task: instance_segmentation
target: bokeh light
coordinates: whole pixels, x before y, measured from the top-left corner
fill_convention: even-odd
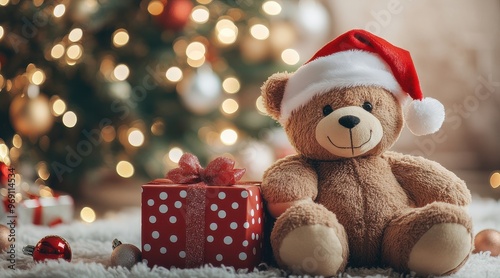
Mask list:
[[[129,35],[126,29],[119,29],[114,32],[112,37],[113,45],[116,47],[121,47],[127,44],[129,40]]]
[[[120,81],[123,81],[129,77],[130,71],[127,65],[123,64],[120,64],[116,66],[113,71],[113,74],[116,79]]]
[[[3,158],[7,157],[8,153],[8,148],[6,144],[1,143],[0,146],[0,158]]]
[[[83,33],[83,32],[81,28],[75,28],[69,33],[68,38],[71,42],[77,42],[82,39]]]
[[[72,44],[74,45],[69,46],[66,52],[67,57],[71,59],[72,60],[78,60],[82,55],[83,51],[81,46],[77,44]]]
[[[500,187],[500,172],[495,172],[491,174],[490,179],[490,184],[492,188],[496,188]]]
[[[123,160],[119,162],[118,162],[116,166],[116,171],[118,175],[124,178],[129,178],[134,175],[134,170],[135,170],[133,166],[130,162]]]
[[[256,107],[259,113],[264,114],[262,115],[267,115],[267,112],[264,105],[262,96],[259,96],[256,101]]]
[[[142,146],[144,142],[145,138],[143,133],[139,129],[133,128],[132,127],[129,131],[128,138],[129,143],[133,146],[136,147]]]
[[[191,15],[191,19],[195,22],[201,24],[202,24],[208,21],[210,14],[208,8],[200,5],[193,8]]]
[[[53,191],[50,187],[42,185],[39,191],[39,195],[42,197],[52,197],[54,196]],[[17,193],[21,195],[21,199],[22,199],[22,195],[23,194]]]
[[[61,17],[65,14],[66,10],[66,6],[63,4],[59,4],[55,6],[53,11],[53,15],[57,18]]]
[[[59,116],[63,114],[66,110],[66,105],[64,101],[60,99],[56,99],[58,100],[55,100],[52,106],[52,111],[55,116]]]
[[[171,161],[175,163],[178,163],[181,157],[184,153],[179,147],[174,147],[168,152],[168,156]]]
[[[71,111],[68,111],[63,115],[62,120],[63,123],[66,127],[71,128],[75,126],[77,122],[77,117],[75,113]]]
[[[234,22],[226,18],[222,18],[224,19],[219,20],[216,25],[217,35],[218,40],[223,44],[231,44],[235,42],[237,38],[238,33],[238,29]]]
[[[232,114],[234,113],[239,109],[239,105],[237,101],[233,99],[229,98],[224,101],[223,102],[221,106],[222,111],[227,114]]]
[[[294,65],[298,63],[300,59],[300,57],[297,51],[293,49],[286,49],[282,52],[281,56],[282,60],[287,64],[290,65]]]
[[[63,45],[61,44],[57,44],[53,46],[51,50],[51,54],[52,58],[57,59],[61,58],[64,54],[65,53],[65,49]]]
[[[17,134],[15,134],[12,139],[12,143],[15,148],[21,148],[22,146],[23,141],[22,140],[21,136]]]
[[[150,14],[155,16],[159,15],[163,12],[164,8],[163,2],[156,0],[149,2],[147,9]]]
[[[237,132],[235,130],[228,128],[230,129],[226,129],[221,132],[220,137],[221,142],[226,145],[233,145],[237,142],[238,136]]]
[[[104,141],[110,143],[108,142],[112,142],[116,137],[116,131],[114,127],[110,125],[103,127],[101,131],[101,136]]]
[[[45,73],[40,69],[36,69],[32,74],[30,80],[32,84],[37,85],[41,85],[45,80]]]
[[[229,77],[225,79],[224,80],[222,84],[224,91],[225,91],[230,94],[232,94],[237,93],[240,89],[240,85],[241,87],[239,80],[235,77]]]
[[[183,77],[183,75],[182,70],[178,67],[174,67],[176,66],[172,67],[171,67],[167,70],[165,75],[168,80],[172,82],[176,82],[180,81]]]
[[[198,42],[193,42],[189,44],[186,49],[186,54],[190,59],[195,60],[199,60],[203,58],[206,52],[206,48],[205,47],[202,43]]]
[[[47,163],[43,161],[41,161],[36,165],[37,171],[38,176],[43,180],[47,180],[50,176],[50,171],[49,171]]]
[[[88,207],[85,207],[81,209],[80,214],[81,219],[85,222],[90,223],[94,222],[96,220],[96,216],[95,212],[92,208]]]
[[[188,65],[194,68],[196,68],[200,67],[204,64],[206,59],[205,59],[204,55],[202,58],[198,60],[194,60],[188,57],[187,60]]]
[[[268,38],[270,34],[270,32],[268,28],[265,25],[261,24],[256,24],[250,27],[250,32],[252,36],[256,39],[260,40],[264,40]]]
[[[282,9],[281,5],[277,2],[275,1],[270,0],[272,1],[267,1],[262,4],[262,8],[265,13],[269,15],[277,15],[281,13]]]

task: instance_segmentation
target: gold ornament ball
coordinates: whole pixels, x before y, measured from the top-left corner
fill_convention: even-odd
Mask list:
[[[142,261],[142,254],[140,250],[135,246],[131,244],[120,244],[114,248],[111,257],[111,266],[121,266],[125,267],[129,269],[133,267],[136,263]]]
[[[0,253],[2,253],[9,249],[10,244],[11,244],[8,240],[9,235],[10,233],[9,228],[3,225],[0,225]]]
[[[10,116],[11,122],[15,130],[22,135],[33,137],[39,136],[44,134],[50,130],[53,124],[54,120],[50,110],[49,99],[44,95],[40,94],[32,99],[25,95],[23,96],[19,95],[14,98],[10,106]]]
[[[475,248],[473,252],[474,253],[489,251],[491,252],[491,256],[496,256],[500,255],[500,232],[492,229],[487,229],[480,232],[475,236],[474,243]]]

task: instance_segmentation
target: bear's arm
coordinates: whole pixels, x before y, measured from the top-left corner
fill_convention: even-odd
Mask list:
[[[382,155],[389,163],[393,173],[400,184],[419,207],[437,201],[464,206],[468,205],[471,201],[471,195],[464,181],[459,178],[453,173],[436,162],[428,160],[424,158],[392,152],[387,152]]]
[[[317,197],[317,189],[318,179],[317,174],[313,167],[309,164],[305,158],[299,155],[292,155],[279,160],[276,162],[264,173],[262,185],[262,190],[265,201],[266,200],[268,209],[273,217],[277,217],[289,207],[301,202],[311,202]]]

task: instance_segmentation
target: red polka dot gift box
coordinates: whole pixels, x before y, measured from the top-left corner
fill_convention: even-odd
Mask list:
[[[179,167],[170,171],[167,175],[167,179],[157,179],[142,186],[142,250],[143,260],[151,267],[155,266],[186,268],[198,267],[206,264],[232,266],[238,269],[254,269],[262,260],[261,255],[264,223],[263,204],[260,191],[260,182],[237,182],[244,175],[244,169],[233,169],[235,162],[222,156],[210,162],[204,170],[194,155],[184,153],[179,162]]]

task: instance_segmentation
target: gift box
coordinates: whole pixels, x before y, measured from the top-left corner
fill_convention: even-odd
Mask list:
[[[264,214],[259,182],[238,182],[234,184],[243,174],[240,169],[232,169],[235,163],[225,158],[220,158],[213,161],[203,170],[193,155],[185,154],[179,162],[180,167],[169,172],[168,179],[158,179],[142,186],[142,253],[144,261],[151,267],[156,266],[187,268],[196,267],[206,264],[232,266],[238,269],[254,269],[261,261]],[[190,164],[187,160],[198,166],[185,166]]]
[[[17,216],[17,221],[20,223],[29,223],[37,225],[54,226],[58,224],[72,222],[74,215],[74,202],[72,196],[61,194],[55,194],[52,196],[42,197],[33,195],[23,198],[22,200],[15,204],[15,213]],[[3,205],[0,210],[0,219],[4,219],[11,214],[7,207],[9,203],[7,197],[3,201]]]

